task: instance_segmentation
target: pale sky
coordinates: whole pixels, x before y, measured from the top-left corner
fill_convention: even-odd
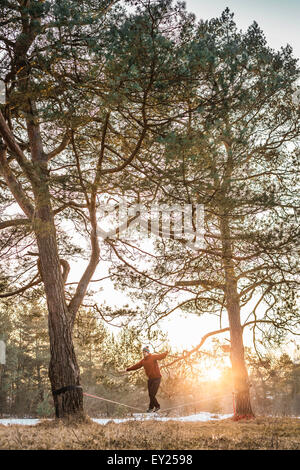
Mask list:
[[[234,19],[239,29],[246,30],[255,20],[265,34],[268,42],[269,46],[277,50],[288,43],[293,47],[295,58],[300,58],[300,30],[299,26],[300,22],[300,0],[223,0],[214,0],[210,2],[202,0],[186,0],[187,10],[195,13],[198,19],[209,19],[220,16],[227,6],[234,14]]]

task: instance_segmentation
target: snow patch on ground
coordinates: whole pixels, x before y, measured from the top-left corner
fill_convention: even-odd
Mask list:
[[[203,421],[201,422],[219,420],[228,418],[232,416],[232,414],[214,414],[206,412],[202,412],[200,413],[188,416],[175,417],[171,417],[161,416],[158,414],[151,413],[147,414],[140,413],[138,414],[133,414],[133,416],[125,418],[92,418],[93,421],[99,424],[106,424],[109,422],[120,423],[130,421],[144,421],[148,420],[167,421],[177,421],[192,422]],[[0,419],[0,424],[5,425],[35,425],[41,421],[38,419],[33,419],[8,418],[4,419]]]
[[[14,418],[9,418],[5,419],[0,419],[0,424],[5,425],[35,425],[41,421],[38,419],[34,419],[30,418],[26,419]]]
[[[133,416],[128,418],[118,419],[115,418],[111,419],[104,418],[106,419],[92,419],[99,424],[105,424],[112,421],[118,423],[129,421],[144,421],[148,420],[167,421],[183,421],[187,422],[196,421],[207,421],[225,419],[232,416],[232,414],[225,415],[208,413],[209,412],[202,412],[195,415],[177,417],[163,416],[159,414],[152,413],[146,414],[140,413],[142,414],[133,414]]]

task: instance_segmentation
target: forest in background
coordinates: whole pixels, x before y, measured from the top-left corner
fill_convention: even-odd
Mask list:
[[[51,398],[51,389],[48,376],[49,346],[46,311],[38,300],[29,306],[26,302],[15,305],[11,300],[1,303],[0,312],[0,338],[6,342],[6,365],[0,366],[0,417],[34,417],[45,418],[54,417],[54,410]],[[85,392],[140,408],[146,408],[148,401],[147,385],[143,369],[122,377],[117,371],[138,361],[141,356],[141,338],[133,327],[126,327],[115,335],[102,319],[97,318],[94,311],[82,308],[77,318],[74,329],[74,341],[82,378],[82,385]],[[163,409],[189,403],[190,405],[170,410],[169,416],[182,416],[204,411],[215,413],[233,413],[231,368],[224,361],[227,354],[222,351],[222,341],[214,339],[208,350],[197,354],[192,361],[181,362],[162,369],[163,379],[159,394]],[[251,385],[251,395],[255,413],[260,415],[283,416],[300,416],[300,361],[291,358],[287,353],[277,354],[270,352],[259,358],[250,348],[246,348],[246,358]],[[92,417],[121,417],[137,411],[119,405],[86,397],[85,408],[88,415]],[[170,348],[166,334],[158,330],[149,338],[162,351]],[[215,365],[222,365],[222,373],[218,379],[210,380],[206,370]],[[170,351],[170,357],[174,358],[178,352]]]

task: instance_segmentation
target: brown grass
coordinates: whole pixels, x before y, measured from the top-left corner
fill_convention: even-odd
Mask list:
[[[6,426],[0,425],[0,449],[18,450],[22,449],[95,450],[123,450],[127,449],[144,450],[234,450],[271,450],[300,450],[300,420],[292,418],[275,418],[259,417],[253,420],[233,422],[229,419],[213,422],[206,422],[188,423],[171,421],[167,422],[151,421],[141,422],[133,421],[117,424],[112,422],[102,425],[89,421],[82,423],[49,422],[45,421],[35,426],[28,426],[14,425]]]

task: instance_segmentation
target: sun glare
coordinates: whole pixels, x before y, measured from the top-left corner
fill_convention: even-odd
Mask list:
[[[212,381],[217,381],[219,380],[221,376],[221,370],[215,367],[211,367],[213,368],[208,368],[206,374],[206,378]]]

